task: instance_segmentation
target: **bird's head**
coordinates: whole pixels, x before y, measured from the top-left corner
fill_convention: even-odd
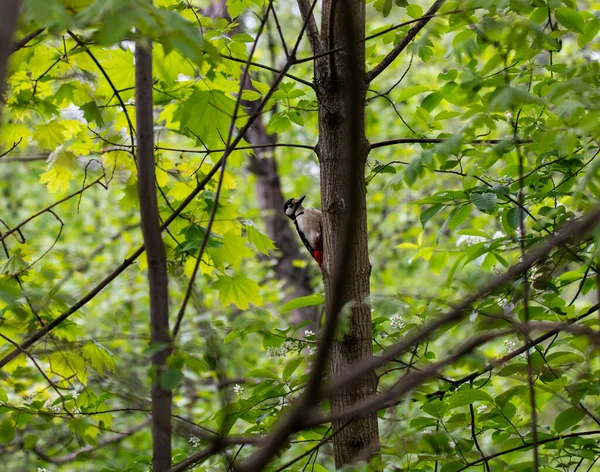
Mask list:
[[[305,195],[298,198],[291,198],[286,201],[284,205],[284,211],[287,216],[291,219],[295,219],[298,210],[302,209],[302,203],[305,198]]]

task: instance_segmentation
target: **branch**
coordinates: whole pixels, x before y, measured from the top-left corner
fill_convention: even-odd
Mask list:
[[[151,388],[152,420],[152,465],[154,471],[167,471],[171,463],[172,428],[171,423],[172,399],[172,391],[161,386],[161,376],[167,371],[167,359],[173,349],[169,328],[169,303],[166,253],[162,239],[157,198],[154,147],[153,101],[152,94],[152,41],[141,39],[135,42],[135,62],[136,136],[138,168],[138,193],[140,205],[141,228],[146,249],[148,265],[148,284],[150,304],[150,341],[154,349],[151,358],[153,375]]]
[[[143,244],[101,281],[89,292],[64,312],[41,329],[35,332],[21,343],[20,349],[26,349],[30,347],[67,319],[94,298],[138,258],[144,251]],[[163,223],[160,228],[161,232],[165,230],[183,211],[196,197],[212,179],[223,163],[226,153],[213,167],[207,174]],[[255,112],[248,120],[231,144],[228,149],[235,149],[257,119],[292,64],[288,62],[274,82],[273,86],[265,96]],[[0,359],[0,369],[19,355],[21,350],[15,349]],[[294,56],[300,42],[300,37],[293,48]],[[304,24],[299,37],[302,36],[306,27]]]
[[[313,13],[313,8],[309,0],[297,0],[303,22],[306,24],[307,35],[313,54],[317,54],[321,52],[323,48],[323,46],[316,22]]]
[[[14,233],[19,231],[21,227],[22,227],[31,221],[44,213],[49,212],[55,207],[68,200],[82,193],[91,187],[97,184],[102,185],[101,181],[104,176],[101,176],[86,186],[71,194],[59,200],[47,207],[41,210],[27,218],[1,235],[0,236],[0,242],[6,239],[10,235]]]
[[[98,441],[97,445],[88,445],[70,453],[61,456],[53,457],[36,445],[33,448],[34,453],[44,460],[54,464],[62,464],[75,461],[82,454],[87,454],[108,445],[117,443],[133,435],[147,426],[148,421],[146,421],[129,429],[126,432],[106,437]]]
[[[19,40],[14,42],[12,46],[11,54],[19,50],[27,45],[30,41],[38,36],[44,31],[45,31],[45,28],[41,28],[28,34],[26,36]]]
[[[521,262],[511,267],[503,274],[491,280],[486,286],[457,305],[445,315],[423,327],[419,333],[391,347],[379,357],[368,360],[358,365],[351,371],[345,375],[330,382],[323,390],[323,396],[330,396],[348,387],[385,364],[414,344],[424,341],[436,330],[450,323],[460,319],[468,312],[473,303],[487,296],[496,289],[515,279],[534,263],[546,257],[549,250],[570,240],[580,240],[595,227],[600,219],[600,205],[598,205],[581,220],[565,225],[557,234],[547,237],[543,244],[539,244],[528,253]]]
[[[455,471],[456,472],[460,472],[474,466],[498,457],[534,446],[534,443],[526,443],[526,444],[514,447],[510,449],[489,455],[470,463]],[[566,434],[538,441],[537,444],[541,445],[563,439],[575,437],[580,437],[600,434],[600,430],[595,430],[591,431],[579,432]]]
[[[367,84],[371,82],[389,66],[408,45],[421,30],[430,20],[431,18],[440,8],[444,4],[445,0],[436,0],[427,12],[407,33],[402,39],[382,61],[370,71],[366,75]]]
[[[371,144],[371,149],[372,149],[399,144],[433,144],[446,142],[449,138],[397,138],[378,142]],[[508,142],[511,142],[515,144],[526,144],[534,142],[530,139],[515,139],[511,138],[497,139],[477,139],[465,142],[465,144],[492,145]]]
[[[82,47],[98,68],[103,76],[104,76],[120,104],[123,112],[124,113],[128,124],[130,137],[132,146],[134,146],[134,137],[135,131],[130,117],[125,104],[123,101],[119,92],[112,80],[104,68],[85,43],[69,30],[66,31],[72,39],[76,42],[78,46]]]

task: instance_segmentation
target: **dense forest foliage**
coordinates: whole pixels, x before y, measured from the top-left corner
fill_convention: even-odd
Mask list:
[[[600,158],[600,3],[584,0],[3,0],[0,6],[0,348],[0,450],[3,471],[325,471],[332,470],[438,472],[479,471],[600,471]],[[322,271],[306,251],[292,221],[283,212],[284,201],[306,195],[303,205],[323,210],[324,259]]]

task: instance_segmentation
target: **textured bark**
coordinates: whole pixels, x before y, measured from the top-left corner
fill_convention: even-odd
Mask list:
[[[321,188],[325,260],[323,268],[327,319],[335,317],[347,303],[352,302],[349,327],[341,340],[334,341],[329,363],[329,376],[335,378],[351,370],[353,365],[372,357],[371,314],[368,302],[370,270],[368,251],[364,170],[369,148],[365,134],[364,115],[366,94],[364,44],[357,41],[364,37],[365,17],[365,0],[324,0],[321,31],[327,49],[344,48],[344,54],[331,55],[329,61],[317,62],[316,69],[319,103],[319,156],[321,167]],[[333,422],[334,448],[336,467],[371,457],[379,450],[377,413],[370,413],[357,418],[348,425],[343,421]],[[331,399],[332,412],[337,413],[374,395],[377,387],[377,377],[373,372],[354,387],[345,390]]]
[[[166,262],[166,255],[161,235],[156,189],[153,124],[152,77],[152,59],[151,44],[142,40],[137,42],[135,50],[136,80],[136,126],[137,130],[136,143],[138,174],[138,191],[140,204],[141,226],[147,255],[150,301],[150,341],[156,351],[152,356],[153,378],[151,391],[152,411],[153,472],[169,471],[171,463],[171,421],[172,395],[171,391],[162,389],[159,380],[166,367],[166,362],[170,352],[171,340],[169,330],[168,307],[168,280]]]
[[[20,4],[20,0],[2,0],[0,3],[0,116],[2,111],[3,96],[5,88],[5,75],[7,67],[8,58],[12,52],[13,37],[17,26]]]

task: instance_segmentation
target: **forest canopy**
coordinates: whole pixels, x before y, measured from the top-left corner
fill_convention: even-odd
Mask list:
[[[0,455],[8,471],[327,471],[331,470],[431,472],[491,471],[600,471],[600,126],[600,3],[578,0],[2,0],[0,16]],[[319,208],[318,239],[305,238],[302,225],[284,212],[285,201],[303,197],[304,212]]]

